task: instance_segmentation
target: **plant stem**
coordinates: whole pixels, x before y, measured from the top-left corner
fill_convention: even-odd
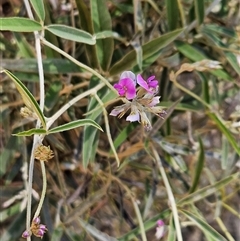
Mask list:
[[[78,61],[68,54],[59,48],[52,44],[42,37],[41,39],[42,43],[58,52],[59,53],[64,56],[77,65],[82,68],[91,73],[97,77],[106,85],[113,91],[116,92],[116,91],[112,85],[110,84],[108,80],[107,80],[100,74],[91,68],[84,64]]]
[[[183,7],[182,5],[182,1],[178,0],[177,0],[178,4],[178,6],[180,14],[182,25],[184,28],[186,25],[186,20]]]
[[[47,124],[46,129],[49,130],[49,129],[54,122],[70,107],[78,101],[83,98],[87,96],[95,93],[104,86],[104,83],[100,83],[92,89],[91,89],[80,94],[71,100],[60,109],[51,117],[47,120]]]
[[[146,234],[142,218],[138,205],[137,200],[134,199],[132,200],[136,215],[137,215],[138,220],[141,233],[141,236],[143,241],[147,241]]]
[[[109,124],[107,112],[105,108],[104,109],[104,104],[101,100],[97,94],[96,92],[94,95],[94,96],[98,102],[101,106],[103,110],[103,112],[105,123],[106,132],[110,146],[115,157],[117,162],[118,168],[120,164],[120,160],[119,159],[115,148],[114,145],[111,135]]]
[[[210,110],[211,110],[211,106],[207,103],[204,101],[198,96],[194,93],[183,86],[177,82],[177,76],[182,72],[177,72],[175,75],[174,79],[172,79],[172,80],[174,84],[178,88],[184,92],[191,96],[197,100]]]
[[[28,193],[27,208],[26,225],[26,229],[30,231],[31,219],[31,214],[32,194],[32,184],[33,180],[34,162],[34,151],[36,147],[41,141],[41,137],[38,135],[34,135],[33,143],[30,160],[29,166],[28,181]],[[41,47],[39,32],[35,31],[34,32],[35,40],[35,44],[36,54],[38,66],[39,79],[40,95],[40,108],[43,113],[45,97],[44,78],[43,66],[42,62]],[[30,4],[28,0],[24,0],[24,2],[28,15],[30,19],[34,20],[34,19]],[[36,128],[38,128],[42,125],[39,119],[36,124]],[[30,241],[32,237],[28,237],[27,240]],[[45,194],[44,193],[44,197],[42,193],[41,199],[44,198]]]
[[[42,174],[43,182],[41,197],[36,211],[34,215],[34,218],[33,219],[39,216],[40,214],[41,209],[43,204],[46,192],[47,186],[47,181],[46,174],[45,165],[44,161],[40,161]]]
[[[183,241],[180,224],[179,220],[178,213],[174,196],[166,174],[159,156],[156,150],[152,147],[153,154],[159,168],[159,170],[161,174],[163,181],[167,191],[169,201],[173,215],[175,227],[176,228],[177,240],[179,241]]]

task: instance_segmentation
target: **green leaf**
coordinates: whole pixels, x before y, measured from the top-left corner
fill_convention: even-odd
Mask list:
[[[0,167],[0,178],[2,178],[2,176],[6,174],[6,172],[8,169],[9,165],[11,165],[14,160],[14,162],[16,161],[14,157],[15,153],[19,151],[19,146],[20,146],[22,142],[21,138],[17,137],[10,136],[10,137],[6,144],[5,143],[5,148],[2,149],[0,153],[0,158],[1,162]]]
[[[5,210],[0,211],[0,223],[2,223],[13,216],[14,215],[15,215],[20,212],[21,212],[20,209],[21,211],[20,207],[20,203],[15,203],[17,204],[11,205],[10,207],[3,209]]]
[[[202,231],[207,233],[208,234],[216,241],[228,241],[214,229],[207,223],[202,219],[201,219],[194,214],[186,210],[182,210],[180,209],[179,211],[184,214],[187,218],[198,226]]]
[[[51,129],[47,132],[50,134],[61,132],[77,128],[83,126],[89,126],[89,125],[93,126],[98,129],[102,131],[102,128],[94,121],[90,119],[85,119],[81,120],[78,120],[72,121],[68,123],[64,124],[54,128]]]
[[[192,185],[189,191],[191,193],[193,193],[196,189],[198,185],[200,178],[204,165],[205,156],[204,155],[204,149],[202,141],[200,137],[198,137],[199,143],[199,154],[196,167],[195,166],[195,171],[193,180]]]
[[[34,128],[26,131],[19,132],[11,135],[16,136],[29,136],[37,134],[37,135],[46,134],[47,132],[47,131],[43,129],[38,129]]]
[[[77,42],[85,43],[90,45],[94,45],[96,42],[95,38],[90,34],[89,33],[82,30],[64,25],[53,24],[45,27],[46,29],[57,36],[61,37],[62,38]]]
[[[229,49],[229,46],[225,45],[219,37],[213,33],[212,34],[211,27],[209,30],[208,27],[203,26],[201,29],[202,34],[206,37],[207,41],[211,42],[214,45],[219,47],[220,48],[225,48]],[[236,55],[235,55],[229,51],[221,51],[223,56],[227,59],[229,63],[236,72],[239,76],[240,74],[240,67],[237,60]]]
[[[116,150],[129,136],[131,132],[135,129],[134,125],[127,125],[119,134],[114,141],[114,146]],[[110,153],[113,153],[111,150]]]
[[[18,54],[19,57],[28,58],[35,58],[34,48],[28,43],[23,33],[22,33],[17,32],[13,33],[16,39],[16,43],[19,49]],[[19,61],[21,61],[24,59],[20,58]],[[8,65],[7,66],[6,68],[10,69]]]
[[[215,123],[219,129],[226,137],[231,144],[233,148],[239,156],[240,154],[240,148],[238,143],[237,142],[236,138],[233,137],[231,133],[228,129],[223,121],[223,120],[220,119],[216,114],[212,113],[208,113],[208,115]]]
[[[151,229],[157,226],[156,225],[157,220],[161,219],[163,220],[168,218],[171,213],[172,212],[168,209],[162,212],[157,214],[157,215],[150,219],[144,222],[144,229],[146,232]],[[118,238],[119,241],[130,241],[135,240],[136,236],[140,234],[140,228],[138,227],[134,229],[133,229],[127,233],[122,236],[123,237]],[[136,240],[138,240],[137,238]]]
[[[173,216],[171,214],[171,217],[168,228],[168,234],[167,241],[175,241],[176,239],[176,234],[174,222]]]
[[[45,16],[44,1],[45,0],[30,0],[31,3],[36,13],[41,21],[44,22]]]
[[[177,202],[177,204],[182,206],[187,204],[191,204],[195,202],[199,201],[213,194],[219,189],[220,189],[233,181],[238,179],[240,176],[238,172],[219,181],[212,185],[207,186],[201,189],[199,189],[193,193],[185,197]]]
[[[7,18],[0,18],[0,30],[2,31],[6,31],[25,32],[30,32],[43,30],[41,24],[33,20],[27,18],[15,17],[11,17]]]
[[[7,70],[3,70],[13,81],[15,83],[16,87],[21,95],[25,105],[37,115],[44,129],[46,128],[46,123],[45,118],[37,102],[34,97],[31,93],[21,81],[15,76],[10,72]]]
[[[207,27],[207,29],[211,32],[213,33],[214,32],[218,34],[219,35],[231,38],[233,38],[237,39],[237,35],[235,31],[231,28],[218,25],[213,24],[209,24],[208,22]]]
[[[59,103],[59,94],[62,89],[62,82],[60,81],[53,81],[55,82],[51,82],[51,84],[49,88],[46,93],[45,98],[45,110],[49,112],[55,105],[58,101]]]
[[[23,210],[22,211],[18,213],[18,215],[14,217],[14,218],[10,223],[10,225],[7,225],[1,233],[1,241],[7,241],[14,240],[18,240],[21,235],[23,231],[24,229],[25,231],[26,226],[25,222],[23,222],[26,216],[26,212],[27,211]]]
[[[108,30],[112,31],[112,26],[111,17],[105,0],[99,0],[97,1],[91,1],[91,17],[93,25],[94,33],[97,33]],[[97,42],[97,52],[98,60],[101,66],[104,71],[107,71],[111,62],[114,47],[112,38],[107,38],[105,39],[98,39]]]
[[[166,7],[167,13],[167,17],[169,30],[175,30],[177,28],[178,22],[179,13],[178,8],[178,1],[176,0],[165,0]]]
[[[194,62],[200,61],[204,59],[208,59],[208,57],[201,52],[201,51],[194,47],[189,44],[182,41],[176,40],[175,43],[176,46],[179,51],[186,57]],[[210,71],[212,74],[222,79],[230,80],[231,81],[233,80],[231,76],[226,72],[224,70],[218,69],[219,70],[214,70]]]
[[[80,23],[79,23],[82,29],[90,33],[90,34],[94,34],[93,26],[92,24],[90,11],[88,7],[86,5],[84,0],[77,0],[76,3],[79,14]],[[85,44],[86,49],[86,53],[89,64],[92,68],[96,68],[99,69],[99,65],[98,61],[97,54],[96,46],[86,45]]]
[[[159,37],[148,42],[142,46],[143,56],[143,61],[149,57],[150,56],[159,51],[175,40],[182,32],[184,30],[180,29],[179,29],[163,35]],[[115,75],[127,69],[131,69],[132,68],[137,64],[136,57],[136,52],[137,51],[133,50],[132,51],[125,55],[121,60],[114,64],[114,66],[110,69],[110,73],[111,75]]]
[[[195,13],[198,24],[199,25],[201,25],[203,22],[205,13],[204,10],[205,12],[204,7],[204,1],[202,0],[194,0],[194,5]]]
[[[48,59],[44,59],[43,62],[44,73],[47,74],[52,74],[71,73],[77,73],[81,72],[81,70],[78,66],[66,59],[54,59],[50,58]],[[3,59],[1,60],[1,64],[3,68],[7,68],[12,71],[16,71],[30,73],[38,73],[38,69],[37,60],[34,58],[29,58],[27,59]]]
[[[51,241],[61,240],[62,237],[64,232],[64,226],[61,224],[57,226],[53,231],[51,235]]]

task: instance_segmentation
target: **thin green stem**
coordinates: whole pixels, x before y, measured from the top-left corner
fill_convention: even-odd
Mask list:
[[[96,92],[94,95],[97,101],[98,101],[102,108],[103,109],[103,113],[105,122],[105,126],[108,139],[110,145],[114,155],[117,161],[117,162],[118,168],[120,164],[120,160],[119,159],[115,148],[114,145],[111,135],[109,124],[107,112],[105,108],[104,109],[104,104],[101,100],[97,94]]]
[[[47,125],[46,129],[49,130],[49,129],[54,122],[70,107],[78,101],[83,98],[90,95],[95,93],[104,86],[104,83],[100,83],[100,84],[94,87],[94,88],[84,92],[77,96],[71,100],[60,109],[51,117],[47,120]]]
[[[160,172],[167,192],[169,201],[173,215],[175,227],[176,228],[177,240],[179,241],[183,241],[180,224],[178,213],[174,196],[166,174],[159,156],[156,150],[152,147],[153,154],[158,166]]]
[[[116,92],[116,91],[112,85],[110,84],[108,80],[107,80],[100,74],[91,68],[86,65],[82,63],[81,63],[65,52],[59,48],[47,41],[46,39],[42,38],[41,39],[42,43],[58,52],[59,53],[64,56],[71,61],[80,67],[91,73],[97,77],[106,85],[113,91]]]
[[[191,96],[197,100],[205,106],[210,110],[211,110],[211,106],[203,100],[202,101],[201,97],[198,96],[191,91],[186,88],[178,83],[176,79],[177,77],[180,73],[181,72],[177,72],[175,75],[174,79],[172,79],[173,82],[175,86],[184,92]]]
[[[41,209],[43,204],[46,193],[47,185],[47,181],[46,174],[45,165],[44,161],[40,161],[42,174],[43,182],[41,197],[39,202],[38,205],[37,209],[34,215],[34,218],[33,219],[39,216],[40,214]]]
[[[186,20],[183,7],[181,1],[182,0],[177,0],[178,4],[178,6],[180,14],[181,20],[183,27],[187,26],[186,25]]]
[[[138,205],[137,200],[133,200],[132,203],[133,201],[133,207],[134,205],[135,212],[137,216],[138,220],[141,233],[141,236],[143,241],[147,241],[146,234],[144,226],[143,221]]]

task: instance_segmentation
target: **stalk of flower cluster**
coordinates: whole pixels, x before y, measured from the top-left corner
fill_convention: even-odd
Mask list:
[[[41,168],[42,172],[43,183],[41,184],[43,185],[42,188],[41,198],[40,198],[38,206],[36,211],[35,212],[33,219],[38,218],[36,217],[40,216],[40,212],[43,204],[46,193],[47,185],[47,180],[46,176],[45,163],[44,161],[40,161]]]
[[[152,148],[153,154],[159,168],[159,170],[161,174],[163,181],[167,191],[168,197],[173,215],[175,227],[176,228],[177,240],[179,241],[183,241],[180,224],[179,220],[178,213],[174,196],[166,174],[161,162],[160,158],[155,148]]]
[[[94,95],[96,99],[102,107],[103,111],[104,118],[105,122],[105,126],[108,139],[110,145],[117,162],[118,168],[120,164],[120,160],[119,159],[115,148],[114,145],[111,135],[109,126],[108,115],[106,109],[104,108],[104,104],[101,100],[97,94],[96,92],[95,95]]]
[[[30,161],[29,165],[28,184],[28,194],[27,209],[26,226],[27,230],[30,230],[31,218],[31,213],[32,193],[32,183],[33,179],[34,161],[34,151],[36,147],[36,146],[41,140],[40,136],[38,135],[34,135],[33,143]],[[43,113],[45,97],[44,78],[43,68],[41,50],[41,45],[39,36],[39,32],[35,31],[34,32],[35,40],[35,44],[36,54],[38,66],[39,79],[40,95],[40,108]],[[34,20],[34,19],[30,4],[28,0],[24,0],[24,2],[28,15],[30,19]],[[38,120],[35,128],[40,128],[41,124],[40,120]],[[42,168],[42,173],[45,172],[45,167],[43,170]],[[31,237],[28,237],[27,240],[31,240]]]
[[[72,99],[66,104],[59,109],[52,117],[48,118],[47,123],[47,130],[49,130],[49,129],[54,122],[69,108],[81,99],[95,93],[100,89],[106,85],[103,83],[101,83],[99,84],[93,88],[82,93],[78,95]]]

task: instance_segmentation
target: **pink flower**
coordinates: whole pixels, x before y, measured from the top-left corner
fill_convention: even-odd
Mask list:
[[[136,88],[135,75],[130,71],[127,71],[123,72],[118,83],[116,84],[114,84],[114,88],[119,92],[117,93],[121,96],[125,96],[128,100],[134,99],[136,96]]]
[[[164,235],[166,230],[165,229],[165,224],[162,220],[158,220],[157,223],[156,231],[155,235],[157,239],[161,239]]]
[[[155,80],[155,76],[151,76],[145,81],[141,75],[139,73],[137,76],[137,83],[147,91],[151,93],[155,91],[154,90],[158,87],[158,82],[159,81]]]

